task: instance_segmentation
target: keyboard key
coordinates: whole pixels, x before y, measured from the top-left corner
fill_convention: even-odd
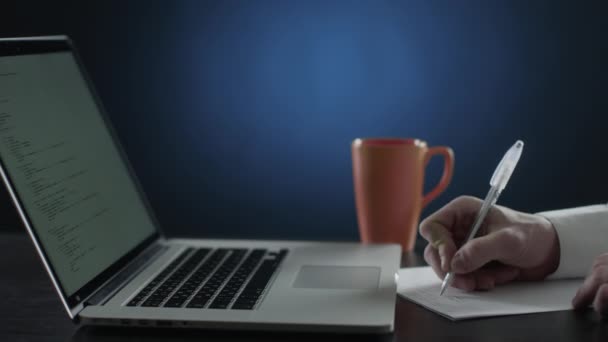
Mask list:
[[[213,309],[221,309],[250,310],[254,309],[277,269],[287,254],[287,249],[268,253],[267,249],[255,249],[250,252],[246,249],[233,249],[221,248],[214,251],[210,254],[211,250],[205,248],[197,249],[189,248],[181,254],[128,302],[128,306],[158,307],[162,306],[174,308],[184,307],[198,309],[208,308]]]
[[[209,253],[210,249],[198,249],[188,257],[186,261],[165,281],[151,294],[150,298],[153,298],[161,303],[167,299],[171,294],[185,279],[204,258]]]
[[[254,308],[270,281],[270,280],[287,254],[287,250],[285,249],[273,254],[269,253],[270,258],[265,259],[258,268],[254,275],[251,278],[231,308],[239,310],[249,310]]]
[[[237,310],[251,310],[255,307],[255,303],[250,303],[238,302],[238,301],[230,308]]]
[[[159,307],[161,303],[161,301],[159,300],[154,300],[148,299],[150,300],[147,300],[140,306],[145,307]]]
[[[215,300],[209,307],[209,308],[216,309],[225,309],[229,306],[230,302],[228,301],[219,301]]]
[[[179,265],[188,254],[192,252],[193,248],[189,248],[185,250],[176,258],[162,271],[135,296],[126,306],[136,306],[140,305],[143,300],[152,292],[152,290],[166,278],[170,272],[172,270]]]
[[[164,305],[164,307],[176,307],[174,308],[181,307],[183,305],[183,301],[169,300]]]

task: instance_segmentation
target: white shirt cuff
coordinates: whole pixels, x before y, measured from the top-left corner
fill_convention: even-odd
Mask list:
[[[608,205],[593,205],[582,207],[536,213],[545,217],[553,224],[557,233],[560,247],[560,260],[558,268],[549,278],[577,278],[586,276],[590,269],[594,259],[600,254],[608,252]]]

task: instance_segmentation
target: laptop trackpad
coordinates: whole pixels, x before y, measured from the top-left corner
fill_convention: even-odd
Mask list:
[[[298,288],[340,289],[377,289],[381,270],[381,267],[353,266],[328,266],[307,265],[302,266],[296,277],[293,287]]]

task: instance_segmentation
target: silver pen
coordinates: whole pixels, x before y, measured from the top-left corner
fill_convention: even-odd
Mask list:
[[[518,140],[505,154],[495,170],[490,182],[490,189],[475,219],[470,232],[464,244],[474,238],[485,218],[492,207],[497,201],[501,193],[504,189],[512,174],[520,158],[524,144],[521,140]],[[453,279],[453,272],[448,272],[444,278],[441,288],[440,295],[443,295],[446,289],[451,283]]]

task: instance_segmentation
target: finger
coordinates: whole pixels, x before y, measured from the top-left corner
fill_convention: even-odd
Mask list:
[[[468,227],[468,222],[461,217],[477,212],[481,205],[481,201],[473,197],[467,197],[463,196],[454,200],[430,216],[421,223],[420,228],[420,234],[438,250],[441,262],[441,267],[444,272],[450,272],[452,256],[456,253],[457,249],[452,232],[458,227]]]
[[[427,241],[431,242],[431,228],[435,225],[441,225],[447,232],[451,232],[456,228],[462,227],[465,230],[469,228],[469,222],[463,222],[465,217],[470,216],[474,216],[480,209],[482,201],[476,198],[468,196],[462,196],[457,198],[423,220],[420,226],[420,233]]]
[[[608,283],[603,283],[605,284],[601,284],[596,293],[595,298],[593,304],[594,308],[600,315],[604,316],[608,316]]]
[[[453,287],[461,289],[465,291],[471,291],[475,290],[476,284],[475,277],[471,274],[455,274],[451,285]]]
[[[440,264],[440,258],[438,254],[438,251],[429,244],[430,245],[427,245],[424,251],[424,258],[428,265],[429,264],[440,279],[443,279],[445,276],[445,272],[442,271]]]
[[[455,274],[452,286],[466,291],[481,290],[490,290],[497,286],[514,280],[518,277],[520,272],[518,268],[510,266],[502,265],[498,267],[478,270],[472,273],[464,274]]]
[[[449,239],[450,240],[442,240],[442,241],[437,248],[441,263],[441,269],[445,272],[449,272],[451,269],[451,261],[453,257],[457,250],[453,240]]]
[[[451,268],[455,273],[468,273],[476,270],[491,261],[497,261],[506,262],[520,255],[523,247],[523,242],[520,236],[512,230],[507,228],[496,231],[484,236],[473,239],[466,243],[453,257]]]
[[[480,290],[488,290],[492,289],[496,286],[515,280],[519,275],[519,269],[515,267],[504,265],[496,267],[488,268],[487,269],[483,268],[473,273],[475,280],[475,289]]]
[[[505,267],[495,271],[494,278],[495,285],[500,285],[511,282],[515,280],[519,277],[520,273],[520,269],[516,267],[508,266],[503,266]]]
[[[482,274],[477,274],[477,272],[473,274],[473,275],[475,279],[475,290],[480,291],[485,291],[493,289],[495,287],[495,283],[494,278],[488,275]]]
[[[425,228],[430,232],[430,245],[437,250],[440,258],[440,264],[441,268],[444,272],[448,272],[450,270],[451,260],[457,249],[452,238],[450,233],[441,225],[434,222],[429,222],[425,225],[429,228]]]
[[[599,287],[604,283],[608,283],[608,266],[601,268],[596,268],[585,280],[583,284],[579,289],[572,301],[572,304],[575,309],[580,309],[588,307],[591,304],[595,297]]]
[[[591,269],[593,271],[599,268],[602,268],[608,266],[608,253],[603,253],[605,254],[602,254],[595,259]]]

